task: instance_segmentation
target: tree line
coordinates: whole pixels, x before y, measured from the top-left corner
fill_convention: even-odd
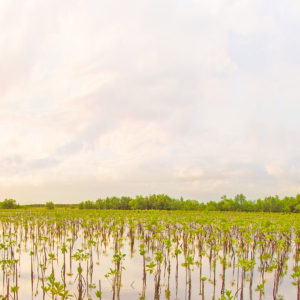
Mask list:
[[[139,195],[134,198],[125,196],[119,197],[112,197],[100,198],[95,201],[88,200],[80,203],[79,206],[80,209],[109,209],[132,210],[145,210],[149,209],[172,210],[197,210],[201,211],[205,210],[212,211],[225,211],[272,212],[300,212],[300,193],[294,197],[285,197],[280,199],[278,195],[265,197],[264,199],[251,200],[247,200],[245,195],[241,194],[237,194],[234,198],[228,198],[226,195],[222,196],[220,201],[210,201],[206,203],[188,199],[184,200],[182,197],[179,199],[172,198],[165,194],[152,194],[154,195],[144,196]]]
[[[298,194],[294,197],[285,197],[280,199],[278,195],[265,197],[264,199],[251,200],[247,200],[245,195],[241,194],[237,194],[234,198],[229,198],[225,195],[221,197],[220,201],[210,201],[205,203],[189,199],[185,200],[181,197],[180,199],[172,198],[165,194],[154,194],[147,196],[143,196],[139,195],[133,198],[128,196],[99,198],[95,201],[88,200],[77,204],[55,204],[51,201],[44,204],[25,205],[21,206],[13,199],[4,199],[0,204],[0,209],[11,209],[31,207],[45,207],[48,209],[53,209],[56,207],[87,209],[99,209],[134,210],[148,210],[152,209],[157,210],[176,210],[217,211],[235,211],[258,212],[300,212],[300,194]]]

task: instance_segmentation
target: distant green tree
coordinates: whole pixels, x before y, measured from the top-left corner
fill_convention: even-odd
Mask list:
[[[253,211],[257,211],[256,203],[254,201],[246,200],[243,205],[242,207],[242,211],[246,211],[249,212]]]
[[[234,199],[234,204],[236,212],[237,211],[241,211],[243,206],[244,205],[246,200],[246,196],[242,194],[237,194]]]
[[[264,199],[263,210],[266,212],[285,212],[289,210],[287,204],[280,200],[278,195],[274,196],[271,196],[267,197]]]
[[[54,209],[55,207],[54,203],[51,201],[47,202],[46,201],[45,207],[50,210]]]
[[[211,211],[217,211],[218,209],[217,207],[217,203],[214,201],[209,201],[206,206],[206,210]]]
[[[12,199],[4,199],[4,201],[0,202],[0,208],[5,209],[14,209],[19,207],[19,206],[16,202],[16,200]]]
[[[97,208],[96,204],[92,201],[90,200],[86,200],[88,201],[82,202],[79,204],[79,209],[93,209]]]
[[[259,198],[259,200],[258,198],[255,205],[256,211],[263,211],[264,205],[264,201],[263,200]]]
[[[282,200],[289,209],[289,211],[294,212],[296,207],[297,207],[298,204],[300,204],[300,194],[299,194],[295,197],[286,197]]]
[[[224,195],[223,195],[220,202],[218,202],[217,207],[218,210],[223,211],[234,211],[235,209],[234,203],[232,199],[226,197],[228,196]]]
[[[299,204],[295,207],[294,212],[300,213],[300,204]]]

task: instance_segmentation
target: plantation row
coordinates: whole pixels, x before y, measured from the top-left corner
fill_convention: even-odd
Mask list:
[[[300,283],[300,220],[296,214],[206,212],[85,210],[28,210],[0,211],[0,261],[3,272],[3,279],[0,285],[0,294],[8,299],[97,299],[218,299],[224,300],[235,299],[299,299]]]

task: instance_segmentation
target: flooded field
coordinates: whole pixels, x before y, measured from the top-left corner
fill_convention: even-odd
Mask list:
[[[2,273],[0,288],[0,299],[125,299],[223,299],[299,299],[300,279],[299,255],[300,241],[300,215],[293,214],[197,212],[139,211],[59,210],[47,211],[43,209],[32,210],[4,211],[0,212],[0,254]]]

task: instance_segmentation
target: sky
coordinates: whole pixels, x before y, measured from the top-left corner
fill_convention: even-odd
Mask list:
[[[243,192],[249,200],[270,195],[295,195],[300,192],[300,2],[296,0],[121,0],[53,0],[49,1],[31,0],[0,0],[0,198],[15,198],[19,204],[52,202],[59,203],[75,203],[89,199],[94,200],[100,197],[127,195],[131,196],[164,193],[176,198],[182,197],[201,201],[218,200],[225,194],[230,197]]]

